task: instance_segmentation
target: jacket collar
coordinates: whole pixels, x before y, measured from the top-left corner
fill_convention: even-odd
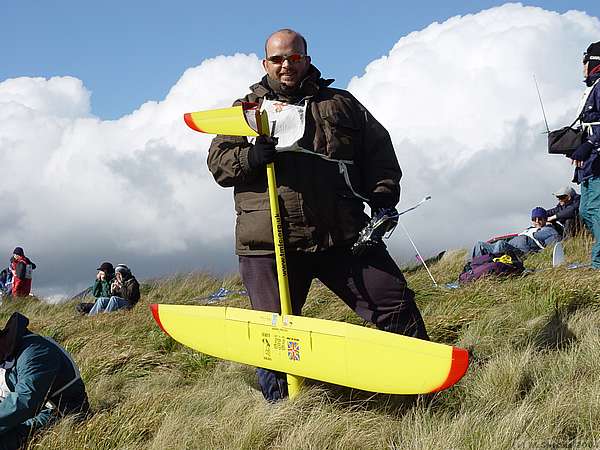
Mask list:
[[[286,100],[291,103],[295,103],[307,97],[315,96],[321,88],[331,85],[335,79],[323,79],[319,70],[311,64],[306,77],[302,81],[297,89],[291,92],[282,92],[278,81],[271,79],[267,74],[262,78],[260,82],[250,86],[251,91],[260,98],[266,98],[273,99],[277,98]]]
[[[584,80],[587,86],[589,87],[593,86],[595,82],[599,79],[600,79],[600,72],[599,72],[588,76],[585,80]]]

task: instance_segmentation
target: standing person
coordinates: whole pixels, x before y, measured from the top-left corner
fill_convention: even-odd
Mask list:
[[[586,141],[570,156],[575,167],[574,182],[581,184],[580,214],[583,221],[592,233],[595,241],[592,248],[591,263],[593,269],[600,269],[600,159],[598,153],[600,145],[600,41],[591,44],[584,54],[583,63],[583,71],[587,88],[580,109],[582,127],[586,133]]]
[[[48,426],[68,414],[86,414],[89,409],[87,394],[77,366],[70,355],[53,340],[33,333],[28,329],[29,319],[16,311],[9,319],[4,329],[0,331],[0,368],[4,369],[5,392],[0,403],[0,450],[11,450],[25,447],[27,441],[36,430]]]
[[[16,247],[13,252],[10,262],[10,266],[13,277],[12,286],[12,295],[15,297],[22,297],[27,296],[31,293],[32,277],[32,272],[37,266],[27,257],[24,254],[23,247]]]
[[[306,120],[296,139],[282,139],[275,130],[276,139],[262,136],[251,142],[246,138],[220,135],[214,138],[209,149],[208,166],[218,184],[224,187],[233,187],[236,213],[236,252],[239,257],[240,272],[255,310],[280,312],[280,305],[265,164],[275,162],[293,315],[300,315],[313,278],[319,279],[364,319],[373,323],[380,329],[428,340],[424,323],[403,275],[381,241],[358,255],[351,248],[370,218],[364,213],[364,201],[375,214],[392,211],[399,200],[401,172],[388,131],[349,92],[329,87],[334,80],[323,79],[318,69],[312,65],[305,38],[294,30],[282,29],[271,34],[265,43],[265,57],[262,62],[266,75],[250,88],[251,92],[242,101],[259,103],[272,112],[295,110]],[[285,375],[259,369],[259,382],[266,399],[277,400],[286,396]]]
[[[557,229],[563,237],[573,237],[579,231],[581,224],[579,217],[580,196],[571,186],[564,186],[554,193],[559,203],[553,208],[547,210],[548,220],[553,225],[557,224]]]
[[[140,298],[139,283],[125,264],[119,264],[115,269],[115,277],[111,284],[110,293],[110,297],[107,296],[98,298],[88,315],[94,315],[103,312],[112,312],[121,309],[129,309],[133,308]]]

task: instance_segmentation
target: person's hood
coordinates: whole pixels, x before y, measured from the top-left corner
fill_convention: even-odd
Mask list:
[[[319,70],[311,64],[306,76],[301,82],[298,88],[292,91],[282,90],[279,82],[273,79],[266,74],[259,83],[254,84],[250,88],[257,96],[269,98],[282,97],[287,98],[290,103],[295,103],[303,98],[315,95],[321,87],[327,87],[333,83],[335,79],[323,79]]]
[[[29,334],[27,327],[29,323],[29,319],[25,316],[15,311],[11,316],[7,322],[3,330],[0,331],[0,364],[14,357],[24,335]]]

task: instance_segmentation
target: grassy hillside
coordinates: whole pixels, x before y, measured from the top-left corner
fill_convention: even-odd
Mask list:
[[[416,398],[371,394],[312,382],[295,401],[272,405],[263,401],[251,367],[214,359],[183,347],[162,333],[152,320],[148,303],[203,303],[193,299],[211,293],[224,284],[227,288],[242,289],[239,278],[218,279],[202,274],[192,274],[146,283],[141,302],[134,310],[92,317],[78,317],[72,304],[52,306],[26,300],[0,306],[0,324],[16,309],[30,317],[32,330],[49,335],[65,345],[79,363],[95,413],[91,419],[80,425],[65,421],[38,436],[29,447],[47,449],[350,449],[495,448],[600,447],[600,286],[598,273],[588,269],[551,269],[551,256],[548,250],[525,261],[528,268],[547,269],[509,280],[483,280],[457,290],[433,287],[424,269],[407,270],[408,282],[415,292],[432,340],[468,347],[474,353],[468,373],[455,387],[435,395]],[[305,315],[362,323],[353,313],[318,282],[313,285]],[[455,280],[463,265],[465,252],[450,252],[430,268],[440,284]],[[582,236],[565,244],[568,262],[588,261],[590,239]],[[236,298],[221,303],[248,308],[246,298]]]

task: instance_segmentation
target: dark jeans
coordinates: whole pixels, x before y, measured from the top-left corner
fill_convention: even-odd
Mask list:
[[[429,339],[420,313],[414,301],[414,293],[407,285],[406,281],[400,270],[383,245],[372,249],[366,255],[358,256],[353,255],[349,248],[333,248],[325,251],[313,253],[287,252],[288,275],[293,315],[300,315],[306,299],[313,278],[317,278],[365,320],[374,323],[379,329],[422,339]],[[280,304],[275,255],[265,256],[239,256],[240,272],[250,298],[253,309],[280,313]]]

